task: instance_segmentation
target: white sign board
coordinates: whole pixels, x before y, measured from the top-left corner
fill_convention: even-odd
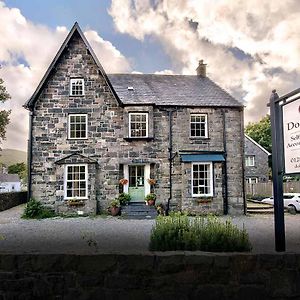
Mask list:
[[[285,173],[290,174],[300,173],[300,99],[299,99],[287,104],[282,107],[283,113],[283,127],[284,147],[284,151]]]

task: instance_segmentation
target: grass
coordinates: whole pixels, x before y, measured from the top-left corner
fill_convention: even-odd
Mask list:
[[[172,251],[181,250],[194,251],[198,250],[212,252],[241,252],[250,251],[252,247],[251,246],[248,235],[245,229],[241,230],[232,224],[231,220],[227,220],[223,222],[214,216],[202,217],[197,217],[190,219],[187,215],[175,214],[167,217],[157,216],[156,223],[152,230],[150,240],[149,249],[152,251]]]

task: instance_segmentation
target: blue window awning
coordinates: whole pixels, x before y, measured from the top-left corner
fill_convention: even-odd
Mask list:
[[[184,162],[220,162],[225,161],[223,154],[180,154],[181,156],[181,161]]]

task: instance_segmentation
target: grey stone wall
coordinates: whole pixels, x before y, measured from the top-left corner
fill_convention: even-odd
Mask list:
[[[53,71],[36,103],[34,111],[33,124],[32,190],[33,196],[47,205],[55,207],[58,212],[76,212],[77,208],[65,207],[66,203],[63,199],[63,166],[54,163],[76,151],[96,161],[95,165],[89,165],[89,198],[80,209],[86,213],[91,213],[95,210],[106,210],[110,201],[116,197],[120,190],[119,181],[123,165],[136,163],[151,164],[151,177],[157,180],[154,190],[158,197],[158,202],[166,202],[169,196],[169,182],[168,139],[169,129],[168,112],[157,106],[136,106],[120,107],[113,95],[80,37],[75,35]],[[173,140],[173,152],[178,153],[183,150],[224,151],[224,128],[222,112],[220,108],[177,108],[172,120]],[[238,109],[233,108],[225,111],[225,125],[227,145],[228,171],[228,184],[230,212],[239,214],[243,212],[242,206],[243,188],[242,182],[243,178],[242,161],[243,157],[242,116],[243,112]],[[214,169],[216,175],[215,182],[215,197],[209,199],[211,203],[191,198],[189,193],[190,187],[190,179],[186,173],[190,166],[180,161],[181,156],[177,155],[173,163],[173,197],[170,206],[203,213],[209,209],[222,214],[222,207],[224,188],[223,164],[215,164]],[[138,140],[128,138],[128,113],[135,111],[145,111],[149,113],[149,138]],[[67,121],[69,113],[84,113],[88,115],[88,138],[80,140],[68,140],[67,131]],[[209,135],[208,139],[191,139],[189,127],[190,113],[208,113]],[[85,80],[85,96],[69,96],[69,81],[72,76],[82,76]]]
[[[268,181],[269,176],[268,157],[267,153],[266,153],[246,137],[245,138],[245,156],[248,155],[254,155],[255,157],[255,166],[251,167],[249,166],[245,167],[245,176],[248,177],[257,177],[259,182],[263,182]]]
[[[144,299],[228,299],[232,300],[273,299],[300,299],[300,254],[222,254],[194,252],[161,253],[157,252],[143,255],[94,255],[90,256],[68,255],[0,255],[0,295],[1,299]]]

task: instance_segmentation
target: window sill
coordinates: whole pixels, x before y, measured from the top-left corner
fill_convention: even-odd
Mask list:
[[[124,137],[124,140],[127,141],[131,142],[132,141],[150,141],[154,139],[154,137]]]
[[[210,138],[208,137],[190,137],[190,140],[210,140]]]

